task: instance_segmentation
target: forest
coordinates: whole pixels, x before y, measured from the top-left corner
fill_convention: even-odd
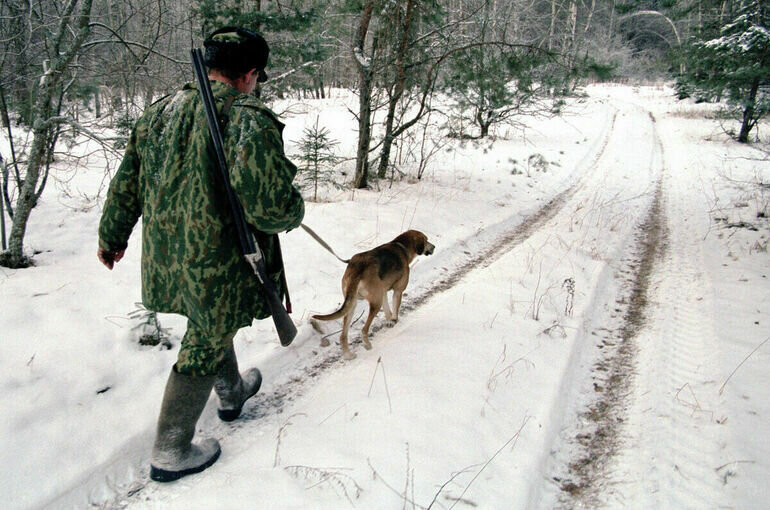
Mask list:
[[[363,188],[400,170],[392,160],[401,138],[427,136],[424,125],[441,122],[448,136],[478,140],[493,136],[495,125],[514,124],[524,117],[558,115],[564,99],[587,81],[675,80],[678,97],[724,103],[726,118],[736,121],[728,127],[738,142],[749,143],[770,104],[770,5],[760,0],[340,0],[336,1],[148,0],[4,0],[0,6],[0,124],[10,147],[0,154],[2,181],[2,266],[22,268],[33,263],[22,247],[29,216],[46,185],[54,162],[84,140],[98,142],[99,150],[119,157],[135,118],[148,105],[192,77],[189,52],[213,30],[223,25],[243,25],[261,32],[270,44],[269,81],[259,92],[266,103],[287,97],[324,98],[334,89],[349,89],[357,95],[357,150],[349,187]],[[114,168],[105,168],[105,186]]]
[[[763,508],[770,499],[770,348],[770,117],[770,0],[0,0],[0,467],[0,500],[7,509],[226,508],[403,509],[502,508]],[[138,119],[151,106],[194,80],[191,54],[213,31],[232,24],[261,32],[270,47],[267,76],[254,93],[279,120],[284,154],[304,202],[303,226],[279,234],[296,335],[288,349],[281,343],[272,320],[255,320],[231,337],[241,370],[259,369],[264,381],[234,422],[221,420],[216,385],[195,425],[194,436],[219,440],[222,454],[211,468],[175,484],[152,483],[151,462],[169,371],[187,349],[189,317],[163,312],[144,299],[142,272],[175,258],[150,249],[143,229],[158,217],[147,210],[109,270],[98,259],[101,216]],[[366,300],[348,320],[318,320],[341,307],[347,259],[394,243],[409,231],[420,231],[435,248],[404,263],[408,286],[388,314],[368,320]],[[229,239],[220,235],[190,250],[216,267]],[[200,206],[164,221],[176,241],[187,222],[198,230]],[[342,327],[350,329],[349,356],[343,354]]]

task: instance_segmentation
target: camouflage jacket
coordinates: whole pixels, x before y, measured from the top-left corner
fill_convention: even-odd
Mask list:
[[[142,215],[142,299],[146,308],[160,312],[182,314],[199,327],[213,334],[223,334],[251,324],[253,318],[261,319],[271,315],[266,302],[261,295],[253,272],[241,256],[235,224],[208,148],[209,133],[197,86],[191,83],[148,108],[134,126],[122,163],[110,184],[99,227],[99,246],[107,251],[124,249],[135,224]],[[212,80],[212,88],[218,110],[222,111],[226,98],[235,96],[223,136],[231,184],[242,203],[247,223],[266,235],[260,236],[267,270],[281,293],[280,263],[276,255],[274,234],[300,226],[304,213],[304,202],[298,190],[291,184],[298,169],[285,157],[282,139],[283,124],[256,98],[242,94],[225,83]]]

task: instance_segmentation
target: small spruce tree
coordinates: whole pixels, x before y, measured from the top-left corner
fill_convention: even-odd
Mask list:
[[[339,187],[334,178],[333,166],[340,160],[333,151],[339,142],[330,137],[330,132],[324,127],[319,127],[318,116],[314,125],[304,129],[302,138],[299,144],[300,153],[298,157],[301,162],[299,169],[302,178],[301,185],[303,189],[313,188],[313,201],[317,201],[319,183]]]

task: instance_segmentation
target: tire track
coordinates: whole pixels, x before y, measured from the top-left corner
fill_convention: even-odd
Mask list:
[[[714,291],[707,276],[702,245],[703,232],[709,228],[709,217],[699,196],[692,196],[691,176],[684,172],[671,175],[664,206],[668,212],[670,236],[665,258],[656,270],[652,326],[640,335],[639,370],[634,389],[631,420],[626,424],[628,443],[619,456],[614,477],[623,481],[616,490],[619,497],[645,507],[714,508],[722,504],[729,506],[723,495],[731,470],[719,470],[726,462],[722,450],[725,417],[722,413],[712,369],[718,366],[719,341],[712,316]]]
[[[662,190],[659,184],[651,208],[645,220],[637,229],[638,248],[640,252],[639,262],[630,268],[633,272],[632,282],[627,297],[620,297],[619,302],[628,304],[620,327],[614,336],[605,338],[602,358],[593,367],[594,390],[601,396],[579,414],[593,429],[579,434],[575,438],[580,447],[579,454],[568,461],[568,478],[560,481],[560,489],[570,496],[562,501],[565,507],[572,507],[578,504],[592,507],[598,504],[599,492],[604,488],[600,482],[605,478],[608,465],[620,447],[622,427],[633,381],[635,362],[638,350],[636,337],[645,323],[650,277],[656,262],[664,248],[666,236],[661,209]]]
[[[654,271],[667,247],[667,229],[663,206],[664,149],[656,128],[656,118],[648,111],[652,126],[653,141],[648,169],[650,178],[658,174],[652,201],[642,221],[635,229],[634,244],[625,251],[618,275],[624,275],[621,296],[614,296],[615,302],[611,307],[620,317],[620,323],[614,326],[607,324],[601,330],[603,339],[598,346],[598,359],[593,366],[590,380],[596,396],[583,408],[577,411],[578,421],[582,425],[574,438],[568,441],[578,448],[558,471],[567,475],[552,477],[561,491],[557,504],[561,508],[593,508],[602,504],[609,468],[623,443],[624,424],[627,418],[627,409],[631,400],[638,352],[637,338],[647,320],[651,279]]]
[[[571,197],[583,187],[591,169],[595,167],[604,155],[614,129],[618,113],[616,110],[604,131],[600,142],[595,149],[587,154],[578,166],[580,176],[575,183],[555,196],[525,220],[488,241],[485,247],[476,251],[475,255],[468,255],[448,274],[435,278],[432,283],[415,289],[402,302],[400,316],[403,317],[424,305],[436,295],[453,287],[473,270],[486,267],[526,240],[560,212]],[[306,375],[314,378],[332,365],[342,361],[341,353],[335,351],[326,356],[319,362],[305,369]],[[282,402],[297,389],[293,388],[276,394],[272,401]],[[388,326],[382,321],[376,319],[369,332],[375,333]],[[456,245],[445,248],[460,253],[464,252]],[[350,341],[355,344],[360,343],[360,337]],[[253,418],[262,418],[267,414],[258,414]]]

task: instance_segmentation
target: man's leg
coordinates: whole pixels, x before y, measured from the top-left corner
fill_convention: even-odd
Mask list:
[[[198,443],[192,443],[197,422],[206,404],[217,376],[223,366],[227,349],[232,347],[232,335],[218,336],[207,335],[188,322],[188,328],[183,339],[177,362],[172,369],[166,387],[158,423],[157,433],[151,459],[151,478],[156,481],[167,482],[175,480],[187,475],[202,471],[210,466],[218,459],[220,452],[219,443],[214,439],[206,439]]]
[[[261,373],[257,368],[253,368],[240,375],[236,355],[232,343],[232,337],[230,337],[229,347],[225,353],[225,358],[222,368],[218,374],[214,387],[219,400],[218,415],[222,421],[232,421],[239,417],[243,406],[246,401],[257,393],[261,385],[262,379]]]

